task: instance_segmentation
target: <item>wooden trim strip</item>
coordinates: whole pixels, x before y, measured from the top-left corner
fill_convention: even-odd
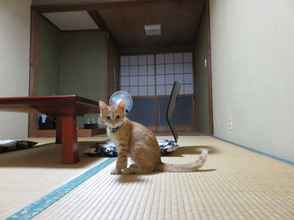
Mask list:
[[[210,16],[210,4],[209,0],[208,0],[206,4],[207,10],[208,10],[209,26],[209,48],[207,60],[208,62],[208,95],[209,101],[208,99],[209,109],[209,125],[210,135],[213,135],[214,133],[214,128],[213,109],[213,103],[212,78],[212,55],[211,50],[212,52],[211,45],[211,35]]]

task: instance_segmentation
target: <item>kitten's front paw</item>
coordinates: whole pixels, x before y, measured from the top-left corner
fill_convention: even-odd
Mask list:
[[[112,169],[111,175],[120,175],[122,172],[120,170],[114,169],[113,171]]]
[[[122,169],[122,174],[126,175],[133,174],[132,169],[128,168],[124,168],[126,169]]]

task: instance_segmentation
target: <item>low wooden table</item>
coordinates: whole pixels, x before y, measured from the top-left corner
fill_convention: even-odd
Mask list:
[[[81,115],[88,113],[99,113],[99,106],[98,102],[88,99],[74,95],[67,95],[65,96],[39,96],[17,97],[4,97],[0,98],[0,111],[27,112],[37,111],[49,115],[57,117],[56,138],[56,143],[63,143],[63,163],[77,163],[79,159],[77,143],[77,133],[76,116]]]

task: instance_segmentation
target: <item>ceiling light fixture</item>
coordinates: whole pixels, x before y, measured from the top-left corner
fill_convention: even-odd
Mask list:
[[[154,24],[150,25],[144,25],[145,35],[148,36],[160,36],[161,34],[161,25],[159,24]]]

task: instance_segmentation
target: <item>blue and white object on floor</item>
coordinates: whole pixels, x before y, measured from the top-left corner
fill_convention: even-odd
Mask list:
[[[161,153],[161,155],[165,155],[172,152],[176,150],[179,146],[176,142],[175,140],[167,140],[169,139],[160,140],[159,138],[158,142],[160,147]]]
[[[115,143],[111,142],[112,141],[108,141],[104,143],[98,143],[97,145],[86,150],[85,154],[90,155],[88,156],[93,156],[112,157],[117,157],[117,152]],[[173,140],[169,140],[166,139],[162,140],[158,140],[161,152],[161,155],[166,155],[174,151],[179,147],[177,143]]]
[[[18,150],[22,150],[27,149],[33,147],[38,143],[36,142],[24,140],[13,140],[7,139],[9,140],[0,140],[0,153],[3,153]]]
[[[104,143],[96,143],[98,144],[94,146],[87,149],[85,152],[88,156],[93,156],[110,157],[117,157],[116,145],[112,142],[108,141]]]

